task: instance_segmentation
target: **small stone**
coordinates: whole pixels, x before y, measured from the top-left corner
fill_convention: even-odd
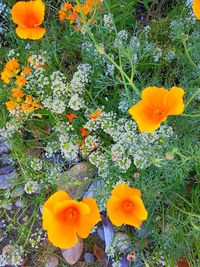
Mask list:
[[[15,202],[15,206],[19,208],[24,207],[24,203],[19,199]]]
[[[68,264],[72,265],[76,263],[80,258],[82,254],[83,250],[83,240],[79,238],[77,243],[74,247],[67,249],[63,249],[62,251],[62,255],[64,259],[65,259]]]
[[[87,190],[91,182],[91,180],[95,175],[97,170],[95,166],[94,166],[88,162],[81,162],[69,169],[69,170],[62,173],[58,175],[57,180],[58,190],[62,190],[68,192],[72,198],[81,198]],[[85,180],[86,176],[88,178]]]
[[[84,258],[86,262],[86,263],[90,264],[94,264],[94,258],[93,254],[86,252],[84,256]]]
[[[57,267],[59,263],[59,260],[57,256],[55,255],[49,254],[51,255],[47,255],[45,258],[45,267]]]
[[[4,257],[5,255],[7,259],[6,264],[8,265],[12,265],[12,257],[14,253],[14,251],[15,251],[13,246],[11,245],[6,245],[2,250],[2,254]]]
[[[0,175],[5,175],[10,173],[14,171],[14,166],[10,165],[8,165],[6,166],[1,168],[0,171]]]
[[[13,187],[14,186],[14,182],[18,177],[16,173],[16,171],[15,173],[14,171],[10,173],[5,175],[0,175],[0,189],[1,189],[5,190]]]
[[[10,153],[10,149],[8,148],[9,147],[4,144],[1,144],[0,147],[0,155],[5,154],[6,154]]]
[[[123,254],[127,251],[128,251],[131,246],[131,242],[130,238],[127,234],[122,232],[117,232],[119,233],[116,233],[113,243],[113,248],[114,246],[116,250],[117,250],[119,254]]]

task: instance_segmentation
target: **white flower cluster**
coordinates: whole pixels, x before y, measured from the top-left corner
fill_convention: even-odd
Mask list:
[[[9,9],[5,3],[0,0],[0,16],[2,19],[0,22],[0,35],[4,34],[7,30],[8,28],[6,24],[6,19],[9,14]]]
[[[158,62],[159,60],[162,56],[162,49],[158,47],[154,49],[153,52],[152,57],[153,55],[154,62]]]
[[[113,23],[114,25],[113,20],[113,15],[110,13],[106,14],[105,13],[103,19],[104,23],[104,27],[106,27],[109,31],[110,33],[113,29],[114,31],[114,28]]]
[[[64,158],[68,160],[72,160],[76,159],[79,152],[79,148],[77,140],[77,136],[73,134],[72,133],[74,129],[72,125],[68,123],[67,125],[64,123],[60,124],[55,127],[55,130],[58,136],[58,139],[60,143],[60,147],[61,153]]]
[[[119,48],[123,47],[125,44],[126,46],[126,44],[128,37],[128,32],[125,30],[120,30],[122,31],[118,32],[116,37],[114,41],[114,47]]]
[[[151,134],[145,133],[139,133],[136,125],[134,121],[130,119],[121,118],[117,120],[117,116],[112,112],[107,113],[104,112],[95,120],[90,119],[84,127],[88,129],[91,132],[95,132],[101,129],[111,137],[115,143],[108,148],[106,150],[110,156],[109,160],[113,161],[115,166],[119,168],[121,172],[126,172],[129,168],[131,166],[132,160],[137,168],[144,169],[148,167],[152,164],[154,164],[157,166],[161,166],[165,158],[166,150],[166,146],[168,142],[173,134],[172,128],[165,125],[161,126],[159,130]],[[89,158],[91,163],[97,166],[98,170],[100,167],[100,174],[103,165],[104,174],[104,178],[108,174],[109,170],[108,169],[108,157],[102,157],[100,152],[96,151],[91,154]],[[102,147],[99,145],[99,151],[104,148],[102,143]]]
[[[35,171],[41,171],[43,168],[43,161],[37,158],[33,158],[35,159],[31,159],[30,164],[31,168]]]
[[[24,257],[23,259],[24,254],[24,250],[23,250],[22,246],[20,246],[15,249],[11,245],[7,245],[10,246],[6,252],[1,254],[0,257],[0,266],[6,266],[12,264],[10,265],[19,266],[17,265],[21,266],[23,263]]]
[[[27,194],[29,194],[36,193],[38,189],[38,185],[37,181],[29,181],[25,184],[24,189]]]
[[[29,237],[29,242],[32,248],[33,248],[37,249],[43,240],[45,240],[45,237],[46,235],[42,229],[40,229],[36,228],[35,232],[31,234],[30,239]]]
[[[14,117],[12,117],[6,124],[3,128],[0,128],[0,136],[1,136],[6,139],[10,138],[15,132],[20,130],[20,128],[23,124],[23,120],[20,120]]]

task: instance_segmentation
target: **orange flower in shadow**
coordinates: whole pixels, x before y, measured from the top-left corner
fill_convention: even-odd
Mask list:
[[[71,200],[69,196],[66,192],[62,191],[58,191],[51,196],[44,204],[43,221],[43,228],[47,231],[48,235],[48,239],[56,246],[60,248],[64,249],[72,247],[76,244],[78,240],[78,236],[82,238],[87,238],[93,226],[101,220],[98,208],[96,202],[93,198],[86,198],[79,202],[75,200]]]
[[[89,119],[96,120],[102,115],[102,111],[98,109],[96,111],[88,116],[91,118]]]
[[[23,39],[30,39],[35,40],[39,39],[43,37],[45,33],[45,29],[38,26],[43,22],[44,18],[45,8],[45,4],[40,0],[34,0],[36,1],[31,1],[27,2],[21,1],[17,2],[12,8],[11,14],[13,19],[14,23],[18,25],[16,29],[16,32],[19,37]]]
[[[82,137],[86,137],[88,134],[89,133],[87,129],[83,127],[81,128],[80,129],[81,135]]]
[[[193,3],[192,7],[193,9],[194,14],[197,19],[200,20],[200,0],[194,0]]]
[[[73,119],[77,118],[76,114],[72,113],[68,114],[66,114],[67,120],[68,118],[69,123],[72,123]]]
[[[176,87],[172,87],[169,91],[163,88],[153,87],[148,87],[144,89],[141,96],[142,100],[140,101],[129,109],[129,112],[138,125],[140,131],[142,132],[146,131],[147,132],[154,132],[158,128],[159,128],[161,123],[166,120],[169,115],[177,115],[182,113],[184,109],[184,104],[183,100],[184,90],[181,88]]]
[[[142,221],[147,219],[148,214],[141,198],[141,194],[140,190],[136,189],[130,187],[125,184],[118,184],[112,191],[111,197],[109,199],[107,203],[107,212],[110,219],[113,224],[117,226],[121,226],[123,224],[127,224],[135,227],[139,229],[142,223]]]
[[[12,60],[9,60],[6,64],[4,69],[2,73],[1,71],[1,79],[5,84],[9,84],[10,80],[10,78],[14,77],[19,71],[19,66],[20,68],[18,61],[19,60],[14,59],[10,59]]]

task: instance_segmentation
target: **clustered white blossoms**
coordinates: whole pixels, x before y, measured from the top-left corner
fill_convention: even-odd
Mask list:
[[[173,134],[172,128],[164,125],[158,130],[152,134],[144,133],[139,133],[136,126],[135,122],[131,119],[127,119],[123,118],[117,119],[117,115],[112,112],[102,112],[101,116],[100,116],[95,120],[90,119],[84,126],[86,128],[91,132],[97,133],[100,129],[102,130],[111,137],[114,143],[109,146],[111,147],[104,148],[103,144],[96,149],[89,157],[90,162],[95,165],[96,165],[99,170],[99,174],[102,174],[104,178],[109,173],[108,169],[109,163],[107,162],[112,161],[116,167],[118,167],[121,172],[126,172],[130,168],[132,161],[138,169],[144,169],[148,167],[153,164],[160,167],[164,160],[166,151],[166,144],[169,144],[170,139]]]
[[[0,35],[4,34],[6,31],[7,30],[6,19],[9,14],[9,9],[6,4],[6,3],[1,0],[0,1],[0,18],[1,16],[2,20],[0,20]],[[1,43],[0,45],[1,47]]]
[[[15,248],[14,247],[10,245],[10,246],[7,253],[6,252],[1,254],[0,257],[0,266],[14,265],[15,266],[22,265],[24,260],[24,256],[25,254],[22,246],[19,246]]]
[[[30,180],[25,184],[24,189],[27,194],[31,194],[36,193],[39,187],[38,186],[38,182],[36,181]]]

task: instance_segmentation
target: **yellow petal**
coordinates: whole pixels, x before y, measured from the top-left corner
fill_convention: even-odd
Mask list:
[[[79,226],[77,228],[77,232],[80,237],[84,238],[88,237],[89,234],[92,229],[101,219],[98,207],[97,208],[96,200],[92,198],[86,198],[81,201],[90,208],[90,213],[88,214],[83,214],[80,218]]]
[[[184,104],[183,100],[184,90],[182,88],[176,87],[172,87],[169,92],[167,102],[167,109],[168,115],[176,115],[181,114],[184,110]]]
[[[25,39],[37,40],[42,38],[44,35],[46,30],[45,29],[41,27],[27,28],[23,28],[19,26],[16,29],[16,33],[20,38]]]
[[[120,226],[125,223],[126,214],[124,212],[122,208],[122,202],[124,201],[119,198],[114,196],[112,196],[108,199],[107,206],[107,213],[110,220],[115,226]]]
[[[115,187],[112,191],[112,196],[115,196],[121,198],[126,198],[130,196],[136,196],[140,197],[141,195],[141,191],[137,189],[135,189],[126,185],[127,184],[122,183],[115,186]]]
[[[44,206],[52,210],[53,210],[54,205],[59,202],[61,202],[65,200],[69,200],[70,198],[68,194],[66,192],[62,191],[57,191],[57,192],[50,196],[48,200],[44,203]]]
[[[78,241],[75,229],[72,228],[71,225],[67,225],[67,224],[60,221],[54,221],[48,228],[47,230],[48,236],[49,241],[53,243],[52,244],[62,249],[66,249],[74,246]]]
[[[132,202],[134,207],[133,212],[136,217],[142,220],[146,220],[148,215],[148,214],[143,203],[142,199],[136,196],[131,196],[130,199]]]
[[[199,20],[200,20],[200,0],[194,0],[193,2],[193,6],[192,6],[195,17]]]
[[[129,109],[129,113],[136,122],[140,131],[143,132],[153,132],[160,127],[160,123],[162,122],[158,122],[154,120],[154,110],[148,105],[142,101],[139,101],[139,102]]]

